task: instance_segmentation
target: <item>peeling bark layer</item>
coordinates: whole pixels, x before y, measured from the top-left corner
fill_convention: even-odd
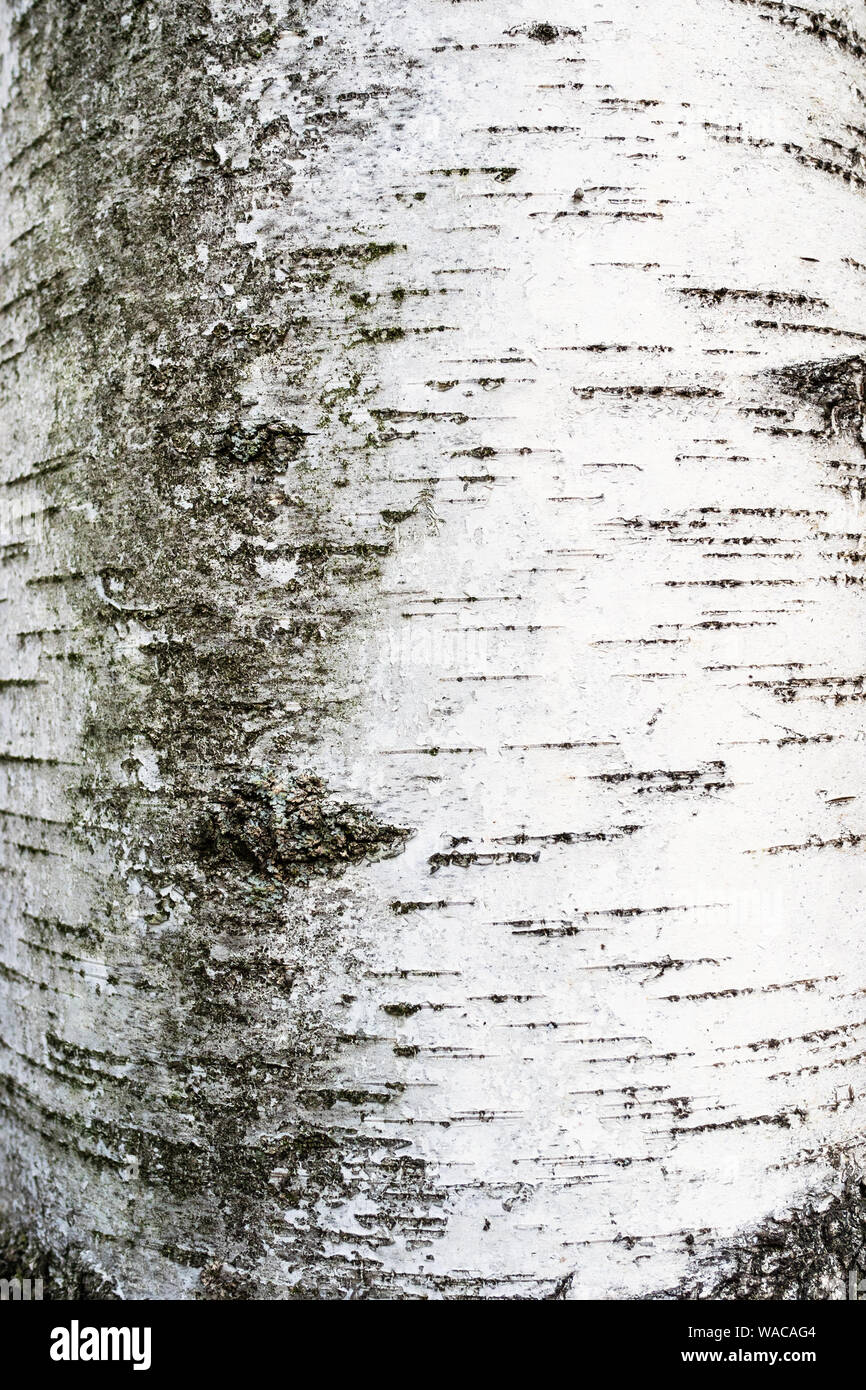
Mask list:
[[[859,3],[817,10],[761,0],[455,3],[211,0],[4,0],[2,15],[3,198],[0,405],[3,420],[2,933],[0,940],[0,1199],[7,1264],[44,1268],[95,1298],[335,1298],[839,1297],[863,1218],[864,597],[863,591],[866,18]]]

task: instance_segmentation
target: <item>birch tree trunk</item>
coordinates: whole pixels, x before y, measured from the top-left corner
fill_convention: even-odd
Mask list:
[[[863,1196],[866,772],[863,572],[866,110],[866,14],[860,0],[811,8],[768,0],[428,0],[2,0],[2,510],[0,1196],[7,1268],[46,1269],[55,1289],[86,1297],[316,1299],[837,1298],[866,1230]]]

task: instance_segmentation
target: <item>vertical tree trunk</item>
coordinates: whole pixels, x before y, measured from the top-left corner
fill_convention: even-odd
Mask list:
[[[844,1268],[866,1236],[862,1202],[864,786],[863,564],[866,44],[863,5],[832,0],[822,12],[770,0],[564,0],[394,1],[2,0],[2,271],[3,567],[0,1196],[9,1265],[47,1266],[56,1288],[98,1297],[413,1298],[844,1297]]]

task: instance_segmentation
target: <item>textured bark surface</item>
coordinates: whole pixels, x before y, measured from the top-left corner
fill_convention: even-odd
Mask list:
[[[540,10],[523,0],[209,0],[1,0],[2,256],[0,362],[3,669],[1,674],[0,1201],[6,1262],[89,1298],[839,1298],[864,1237],[864,654],[866,6],[834,2],[824,11],[764,0],[557,0]]]

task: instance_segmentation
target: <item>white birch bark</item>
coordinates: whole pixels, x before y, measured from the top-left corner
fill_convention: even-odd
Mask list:
[[[310,1298],[843,1297],[845,1266],[862,1240],[864,919],[863,303],[866,280],[866,15],[860,1],[816,10],[767,0],[550,0],[310,3],[3,0],[2,566],[3,570],[0,1197],[10,1259],[43,1261],[65,1287],[96,1296]]]

